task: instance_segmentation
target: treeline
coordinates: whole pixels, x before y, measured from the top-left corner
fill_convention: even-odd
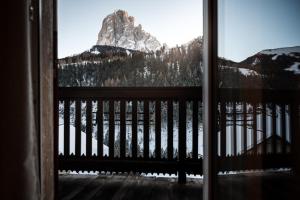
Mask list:
[[[59,86],[66,87],[139,87],[147,86],[149,87],[188,86],[202,86],[203,54],[202,38],[200,37],[192,41],[188,44],[168,49],[163,46],[160,50],[150,53],[145,53],[118,47],[106,46],[95,46],[90,50],[75,56],[67,57],[59,60],[58,76]],[[291,72],[283,70],[280,62],[278,63],[264,61],[259,68],[253,69],[258,73],[255,75],[246,75],[241,73],[239,69],[240,65],[244,68],[250,68],[223,58],[219,58],[218,85],[222,88],[273,88],[299,88],[299,78]]]
[[[202,81],[202,38],[197,38],[189,44],[184,46],[179,46],[167,50],[164,46],[158,51],[150,53],[145,53],[136,51],[120,50],[122,48],[111,47],[95,46],[89,51],[76,56],[66,58],[59,60],[59,86],[72,87],[81,87],[88,86],[92,87],[115,86],[200,86]],[[114,48],[118,51],[112,51]]]

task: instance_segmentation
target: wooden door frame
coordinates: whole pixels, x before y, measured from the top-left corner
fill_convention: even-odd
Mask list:
[[[204,62],[203,83],[203,103],[204,107],[203,111],[203,141],[204,149],[203,172],[204,177],[203,184],[203,200],[216,200],[217,198],[217,155],[217,107],[218,109],[217,100],[217,75],[218,53],[218,0],[203,0],[203,13],[204,27],[203,25],[204,32],[203,37],[204,35],[203,64]]]
[[[57,87],[57,68],[56,64],[57,58],[57,0],[39,0],[39,41],[40,77],[39,81],[40,103],[40,131],[41,135],[40,139],[41,189],[42,199],[57,199],[56,194],[58,182],[57,157],[58,121],[55,116],[57,116],[57,103],[56,99]],[[204,66],[203,98],[204,106],[204,161],[203,170],[204,168],[203,197],[204,200],[212,200],[216,199],[216,155],[217,157],[216,111],[217,105],[216,100],[217,78],[216,80],[217,68],[217,49],[218,45],[217,26],[217,0],[203,0],[204,26],[204,54],[203,58]]]
[[[55,195],[56,191],[58,177],[56,155],[57,155],[56,144],[58,132],[56,114],[56,91],[56,60],[57,56],[56,39],[57,34],[56,27],[56,0],[39,0],[39,4],[37,9],[39,18],[39,91],[40,103],[39,108],[40,118],[39,116],[40,123],[39,129],[40,135],[40,174],[41,200],[50,200],[57,199]]]

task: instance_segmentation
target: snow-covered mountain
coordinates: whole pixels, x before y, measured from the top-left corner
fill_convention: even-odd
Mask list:
[[[280,48],[274,49],[270,49],[264,50],[258,53],[260,54],[269,55],[273,55],[272,60],[276,60],[278,57],[278,56],[287,55],[293,57],[300,58],[300,46],[296,46],[294,47]]]
[[[109,15],[103,20],[101,29],[98,35],[97,45],[105,45],[109,46],[122,47],[128,49],[136,50],[145,52],[149,52],[158,50],[162,46],[158,40],[148,32],[144,31],[141,25],[135,26],[135,21],[134,17],[128,15],[127,11],[119,10]]]
[[[249,57],[243,61],[235,64],[236,67],[240,67],[249,69],[254,70],[260,73],[274,71],[274,70],[279,71],[291,72],[296,75],[300,74],[300,46],[296,46],[294,47],[290,47],[273,49],[269,49],[261,51],[254,55]]]

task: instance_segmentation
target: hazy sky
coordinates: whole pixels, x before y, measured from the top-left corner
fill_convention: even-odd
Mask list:
[[[142,24],[144,30],[151,33],[154,36],[162,43],[166,43],[171,47],[176,45],[185,43],[203,34],[203,15],[202,0],[58,0],[58,51],[59,57],[67,56],[75,53],[79,53],[90,48],[96,44],[98,34],[101,28],[102,21],[107,15],[112,13],[118,9],[126,10],[128,14],[135,17],[136,21],[136,25]]]
[[[203,23],[202,0],[58,0],[58,51],[59,57],[67,56],[81,52],[90,48],[96,44],[98,32],[100,31],[102,20],[109,14],[118,9],[122,9],[128,11],[129,15],[134,16],[136,20],[136,25],[142,24],[144,30],[151,33],[154,36],[162,43],[166,43],[170,46],[185,43],[198,36],[203,34]],[[240,61],[264,49],[294,46],[300,45],[300,0],[219,0],[219,55],[226,58],[236,61]]]

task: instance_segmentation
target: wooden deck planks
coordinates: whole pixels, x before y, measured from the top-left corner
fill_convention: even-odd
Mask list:
[[[59,192],[58,197],[62,200],[94,200],[98,199],[105,200],[111,199],[114,200],[118,199],[127,200],[145,199],[152,200],[179,200],[183,199],[190,200],[202,200],[202,179],[187,179],[186,185],[178,184],[175,178],[167,178],[145,177],[132,174],[128,175],[93,175],[64,175],[59,177]],[[220,199],[273,199],[279,199],[282,197],[291,197],[291,188],[296,188],[297,185],[291,180],[292,176],[289,172],[256,172],[250,173],[231,175],[227,175],[219,176],[219,193],[221,194]],[[259,188],[253,187],[253,184],[258,184]]]

